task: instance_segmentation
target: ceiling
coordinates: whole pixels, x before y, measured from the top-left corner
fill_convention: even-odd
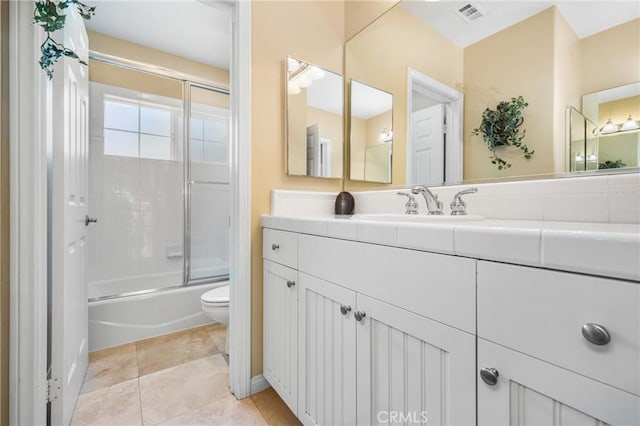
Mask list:
[[[393,97],[391,94],[359,82],[352,80],[350,85],[351,95],[350,100],[351,116],[365,120],[388,111],[392,110],[393,102]]]
[[[333,113],[342,116],[343,108],[343,98],[342,94],[343,88],[343,81],[341,75],[324,70],[325,74],[323,78],[313,81],[311,85],[307,89],[307,105],[313,108]]]
[[[640,17],[640,3],[636,0],[614,1],[583,1],[579,0],[547,1],[443,1],[402,0],[402,6],[410,12],[461,47],[466,47],[530,17],[554,5],[558,7],[563,16],[579,38],[584,38],[631,20]],[[479,6],[484,12],[483,16],[471,22],[466,22],[454,12],[468,3]]]
[[[88,30],[97,32],[152,48],[195,61],[224,69],[229,69],[231,41],[231,8],[223,1],[210,0],[152,1],[93,0],[88,3],[97,6],[95,15],[90,21],[85,21]]]

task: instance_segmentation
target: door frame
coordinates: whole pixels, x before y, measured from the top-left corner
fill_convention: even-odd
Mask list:
[[[446,159],[445,170],[445,183],[461,183],[463,178],[463,111],[464,97],[463,93],[436,80],[408,66],[407,75],[407,109],[406,168],[405,181],[407,185],[411,182],[412,174],[412,164],[411,157],[413,149],[412,136],[413,127],[412,122],[413,100],[413,92],[416,91],[428,96],[445,104],[445,114],[447,126],[447,140],[453,143],[446,143],[445,150]]]
[[[47,241],[49,210],[47,203],[48,140],[51,128],[45,114],[51,94],[51,84],[37,64],[40,44],[44,38],[41,28],[32,24],[33,14],[33,2],[9,2],[9,52],[10,202],[10,289],[9,408],[10,424],[46,424],[47,376],[47,296],[48,264]],[[232,9],[231,120],[230,223],[230,300],[230,354],[230,390],[238,399],[250,396],[251,334],[251,200],[251,115],[251,2],[236,1],[227,3]]]

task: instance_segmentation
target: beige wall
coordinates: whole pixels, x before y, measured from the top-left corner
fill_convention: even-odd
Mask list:
[[[553,122],[554,107],[553,88],[554,66],[554,32],[549,30],[554,26],[555,8],[551,8],[464,49],[465,76],[464,93],[465,97],[464,114],[464,180],[470,180],[554,172],[553,128],[548,124]],[[507,101],[520,95],[530,104],[524,111],[524,123],[522,128],[526,129],[525,142],[529,148],[535,150],[534,156],[528,160],[521,155],[522,151],[511,147],[497,149],[498,155],[513,165],[510,169],[500,170],[489,160],[490,152],[480,136],[470,136],[471,130],[479,126],[483,110],[488,107],[494,109],[499,101]]]
[[[307,89],[302,89],[298,95],[291,95],[287,96],[287,131],[286,138],[287,150],[288,173],[295,175],[306,175],[307,169],[307,146],[306,137],[307,119],[306,115],[307,105]]]
[[[599,104],[598,117],[598,126],[600,127],[604,126],[609,118],[611,118],[612,122],[618,124],[625,122],[630,114],[634,120],[640,120],[640,95]]]
[[[284,69],[286,56],[291,55],[337,73],[342,74],[345,18],[344,2],[319,0],[299,2],[273,1],[252,1],[252,210],[252,376],[262,373],[262,234],[259,222],[260,215],[270,213],[270,191],[275,188],[285,188],[339,192],[343,186],[340,179],[325,179],[289,176],[285,175],[284,122]]]
[[[587,94],[623,85],[640,80],[640,19],[636,19],[581,40],[581,47],[582,93]]]
[[[399,2],[398,0],[348,0],[344,2],[345,14],[345,40],[349,40],[360,31],[376,19],[385,13],[389,9]]]
[[[350,176],[351,180],[364,180],[366,143],[366,120],[358,118],[350,118],[350,144],[349,148],[350,168]]]
[[[392,172],[394,185],[404,185],[405,180],[406,134],[406,94],[407,66],[411,67],[451,87],[460,88],[463,80],[463,50],[441,34],[427,26],[400,6],[396,6],[386,13],[383,20],[375,21],[355,38],[347,43],[345,53],[346,64],[345,77],[347,81],[352,78],[393,94],[393,129],[394,135]],[[350,191],[385,187],[382,185],[346,180],[345,187]]]
[[[0,425],[9,425],[9,288],[9,234],[10,230],[9,219],[9,138],[8,115],[9,111],[8,102],[8,75],[7,70],[8,60],[8,1],[2,0],[0,4],[0,146]]]
[[[330,172],[331,176],[342,176],[343,160],[344,151],[342,142],[344,137],[343,121],[343,116],[315,108],[307,107],[307,126],[319,124],[320,136],[331,140],[331,144],[330,148],[331,154],[331,168]]]

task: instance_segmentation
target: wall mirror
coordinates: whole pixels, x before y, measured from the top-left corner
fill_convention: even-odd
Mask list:
[[[392,94],[355,80],[350,80],[349,116],[350,152],[350,180],[357,180],[384,183],[391,183],[393,146],[393,98]]]
[[[343,79],[341,75],[289,56],[286,61],[285,89],[286,93],[286,118],[287,174],[328,178],[343,178],[343,125],[344,121],[343,108]]]
[[[437,184],[527,178],[536,175],[554,176],[576,170],[598,170],[601,160],[619,164],[637,164],[621,154],[596,153],[598,166],[585,166],[583,159],[594,152],[584,152],[585,143],[605,146],[606,135],[592,133],[593,128],[602,129],[609,117],[600,116],[591,118],[596,123],[588,132],[583,128],[581,139],[572,142],[569,136],[572,110],[589,118],[582,101],[584,96],[637,82],[640,74],[640,10],[636,2],[614,1],[535,1],[473,2],[451,1],[432,2],[404,0],[394,6],[347,42],[345,46],[345,78],[363,81],[394,96],[393,124],[392,184],[403,186],[419,183]],[[504,110],[517,111],[506,118],[517,124],[518,134],[512,135],[524,148],[503,143],[510,134],[507,129],[485,140],[483,133],[491,115],[482,115],[488,109],[503,116]],[[640,113],[629,111],[626,116],[611,120],[621,128],[630,113],[634,121],[640,119]],[[352,180],[366,179],[352,166]],[[581,152],[575,151],[575,142],[583,147]],[[576,157],[582,162],[582,169],[576,167]],[[572,137],[577,137],[579,129],[574,129]]]

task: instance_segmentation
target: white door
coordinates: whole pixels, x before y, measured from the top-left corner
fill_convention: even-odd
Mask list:
[[[489,384],[478,375],[478,425],[519,425],[523,426],[554,425],[636,425],[640,424],[640,397],[620,390],[521,353],[478,338],[478,370],[485,368],[495,370],[487,377]],[[498,377],[494,383],[495,372]]]
[[[300,272],[299,305],[299,379],[298,416],[304,424],[315,425],[353,425],[356,421],[356,324],[353,316],[356,300],[355,292]]]
[[[397,424],[471,425],[476,423],[475,364],[475,336],[361,294],[357,294],[357,311],[353,316],[362,318],[357,323],[357,421],[358,425]]]
[[[264,259],[263,295],[264,357],[263,364],[264,376],[274,389],[293,412],[297,414],[298,382],[298,355],[297,351],[298,325],[298,297],[297,272],[298,271]]]
[[[54,381],[54,388],[61,390],[52,401],[52,424],[59,425],[69,424],[88,364],[88,307],[85,275],[86,231],[85,218],[87,213],[88,111],[88,68],[75,60],[64,58],[56,67],[53,83],[53,93],[50,114],[53,132],[52,231],[51,345],[51,375]],[[65,46],[73,46],[77,54],[86,60],[88,52],[88,40],[83,21],[74,8],[69,6],[63,38]]]
[[[443,103],[411,113],[412,125],[412,146],[411,165],[412,175],[410,184],[441,185],[444,181],[445,148],[444,144],[445,138],[444,126],[445,112]]]
[[[319,151],[320,141],[319,124],[315,124],[307,127],[307,176],[321,176],[321,160]]]

